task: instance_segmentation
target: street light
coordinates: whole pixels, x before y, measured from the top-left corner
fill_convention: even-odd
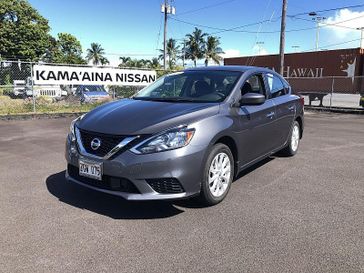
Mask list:
[[[258,45],[258,55],[262,55],[261,54],[262,45],[264,45],[264,42],[262,41],[258,41],[259,42],[256,42],[257,47]]]
[[[360,44],[360,48],[363,48],[363,43],[364,45],[363,41],[364,35],[363,36],[364,28],[364,27],[359,27],[356,29],[361,31]]]
[[[291,47],[293,48],[295,53],[297,52],[297,50],[301,47],[298,45],[292,45]]]
[[[319,29],[320,23],[326,19],[326,17],[320,16],[315,12],[311,12],[307,15],[314,17],[311,19],[316,22],[316,45],[315,47],[316,49],[317,52],[319,48]]]

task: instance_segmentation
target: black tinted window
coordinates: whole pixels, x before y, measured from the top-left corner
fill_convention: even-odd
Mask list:
[[[244,95],[247,93],[258,93],[264,95],[265,95],[264,82],[263,84],[262,76],[260,75],[254,75],[250,77],[249,77],[243,85],[241,89],[241,94]]]
[[[281,96],[286,94],[286,89],[282,81],[278,76],[270,74],[267,74],[267,79],[270,90],[270,97],[273,98]]]

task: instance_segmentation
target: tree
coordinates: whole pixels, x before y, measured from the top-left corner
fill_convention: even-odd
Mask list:
[[[176,62],[178,51],[179,53],[179,47],[177,44],[175,39],[170,38],[167,42],[166,45],[166,54],[168,57],[168,61],[169,69],[172,69]],[[158,58],[163,60],[164,56],[164,50],[162,49],[160,49],[161,54]]]
[[[154,69],[161,69],[161,64],[159,62],[158,58],[152,58],[152,61],[151,59],[148,65],[149,68]]]
[[[101,66],[102,65],[106,65],[110,64],[109,60],[106,58],[102,56],[100,59]]]
[[[145,68],[149,67],[151,61],[146,59],[132,59],[129,57],[120,57],[118,58],[122,61],[119,65],[119,67],[123,68],[124,67],[143,68]]]
[[[95,65],[103,64],[102,65],[109,63],[109,61],[103,55],[105,54],[103,49],[100,44],[96,43],[91,43],[91,48],[87,49],[87,54],[86,59],[89,61],[93,61],[91,62]]]
[[[220,64],[220,62],[223,58],[219,55],[224,53],[220,46],[219,48],[220,42],[218,37],[210,36],[208,36],[205,44],[205,48],[204,52],[205,58],[205,66],[207,66],[210,59],[211,60],[216,64]]]
[[[205,43],[204,38],[208,35],[205,33],[203,33],[201,29],[195,28],[194,32],[191,34],[187,34],[186,37],[186,46],[185,55],[186,59],[190,59],[194,62],[194,66],[196,66],[197,60],[198,60],[204,57],[204,51]]]
[[[121,56],[123,57],[119,57],[119,60],[121,60],[121,64],[120,62],[119,67],[128,67],[128,63],[132,60],[131,59],[130,57],[125,57]]]
[[[1,0],[0,9],[0,55],[5,59],[13,59],[38,60],[45,52],[49,45],[50,37],[48,33],[50,29],[47,20],[43,17],[25,0]]]
[[[55,62],[56,59],[60,58],[61,54],[59,50],[57,41],[54,37],[50,37],[49,41],[49,45],[41,59],[43,62],[47,62],[50,63]]]
[[[57,44],[57,48],[58,48],[57,52],[54,57],[54,62],[58,63],[75,64],[84,64],[86,63],[84,59],[82,57],[82,47],[80,41],[74,36],[68,33],[59,33],[58,35]]]

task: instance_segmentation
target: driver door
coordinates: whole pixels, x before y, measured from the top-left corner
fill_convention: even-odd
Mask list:
[[[270,141],[271,135],[274,131],[275,113],[275,106],[273,101],[267,99],[267,94],[263,76],[262,74],[254,74],[247,79],[241,87],[241,95],[248,93],[259,93],[265,95],[266,101],[260,105],[243,105],[238,109],[239,121],[239,137],[240,143],[239,148],[239,152],[242,156],[242,165],[246,165],[251,162],[269,153],[273,148],[272,142]]]

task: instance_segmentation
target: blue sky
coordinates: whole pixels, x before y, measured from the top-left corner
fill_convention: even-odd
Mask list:
[[[137,58],[150,58],[154,55],[158,55],[157,48],[162,48],[163,34],[163,15],[160,11],[161,0],[105,0],[101,1],[91,0],[28,0],[44,16],[49,20],[52,36],[60,32],[67,32],[76,36],[81,42],[84,52],[88,48],[91,42],[97,42],[101,44],[112,64],[117,63],[118,56],[130,54]],[[183,38],[185,34],[191,32],[196,24],[225,29],[261,21],[272,18],[271,22],[238,29],[249,32],[224,32],[216,34],[221,39],[221,46],[228,56],[262,54],[273,54],[279,51],[279,33],[263,33],[280,30],[280,21],[276,19],[281,13],[281,0],[256,0],[252,1],[242,0],[174,0],[172,5],[176,7],[175,21],[171,18],[168,25],[168,36],[177,39]],[[347,9],[342,11],[332,11],[320,13],[321,16],[325,16],[330,24],[347,21],[339,24],[345,27],[323,27],[320,32],[320,47],[330,49],[352,47],[359,47],[360,31],[351,29],[364,26],[364,7]],[[360,0],[341,0],[330,1],[306,0],[289,0],[287,14],[291,15],[309,11],[316,11],[339,7],[363,4]],[[315,28],[302,31],[286,32],[286,52],[309,50],[315,48]],[[307,28],[314,28],[315,24],[307,14],[299,17],[307,20],[287,18],[287,30]],[[217,30],[204,27],[199,27],[208,33],[213,33]],[[335,46],[327,46],[333,44],[346,42],[351,40],[355,41]],[[216,6],[204,8],[212,5]],[[291,46],[300,46],[295,48]]]

